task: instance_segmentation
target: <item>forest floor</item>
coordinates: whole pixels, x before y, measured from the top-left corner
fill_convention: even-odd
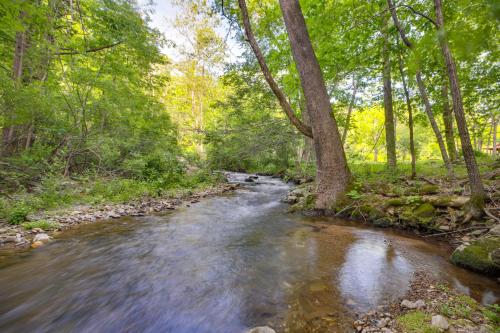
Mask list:
[[[107,192],[96,201],[89,201],[89,196],[95,199],[96,193],[84,193],[88,183],[84,183],[66,180],[66,184],[58,183],[57,190],[52,193],[46,185],[41,192],[13,194],[8,200],[3,201],[2,219],[0,217],[0,248],[35,248],[43,245],[50,241],[52,237],[64,230],[81,224],[127,216],[141,216],[174,209],[183,206],[188,206],[204,198],[234,190],[240,184],[228,184],[222,179],[214,178],[207,181],[192,184],[188,187],[177,187],[163,192],[151,191],[147,188],[138,188],[138,184],[127,186],[128,181],[123,179],[100,183]],[[96,184],[91,186],[95,190]],[[113,185],[118,188],[112,190]]]
[[[444,239],[456,248],[451,260],[456,264],[489,275],[500,277],[500,161],[487,160],[480,163],[482,177],[488,196],[484,214],[481,218],[474,218],[468,214],[468,180],[465,169],[459,166],[455,167],[456,177],[454,181],[447,181],[444,168],[440,163],[428,163],[419,166],[416,179],[411,179],[405,169],[390,173],[381,168],[381,164],[350,167],[356,179],[344,202],[328,214],[355,220],[384,228],[406,229],[430,241]],[[290,210],[314,214],[315,185],[314,180],[309,174],[292,173],[287,176],[300,184],[290,192],[284,201],[291,204]]]
[[[354,329],[358,332],[366,333],[370,332],[391,333],[401,332],[412,333],[437,333],[445,331],[459,333],[477,333],[500,332],[500,307],[496,305],[486,307],[467,296],[453,291],[448,285],[433,278],[430,274],[416,271],[405,296],[390,304],[379,307],[360,316],[353,324]]]

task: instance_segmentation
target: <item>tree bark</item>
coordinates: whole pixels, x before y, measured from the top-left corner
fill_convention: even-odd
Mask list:
[[[441,49],[445,62],[448,76],[450,83],[454,111],[461,142],[463,154],[468,173],[471,192],[471,213],[476,216],[481,214],[486,195],[480,175],[472,147],[465,117],[462,100],[459,82],[455,63],[445,35],[444,22],[441,0],[434,0],[439,41]]]
[[[443,120],[445,128],[445,135],[447,147],[448,154],[451,161],[455,161],[457,157],[457,151],[454,138],[453,123],[453,117],[452,112],[450,108],[448,96],[448,86],[445,81],[442,86],[443,113]]]
[[[245,0],[238,0],[242,16],[243,23],[247,39],[255,55],[266,80],[274,94],[277,98],[280,105],[291,122],[302,134],[312,138],[313,134],[311,127],[305,125],[296,115],[283,92],[275,81],[265,61],[265,59],[256,40],[252,30]]]
[[[413,112],[408,87],[407,87],[405,75],[403,67],[403,62],[400,54],[398,58],[399,65],[399,69],[401,77],[405,98],[407,106],[408,114],[408,121],[410,141],[411,168],[412,169],[411,174],[412,179],[416,177],[416,157],[414,139]]]
[[[355,76],[353,76],[353,89],[351,99],[348,108],[345,127],[344,128],[342,136],[342,143],[345,145],[346,140],[351,118],[353,107],[354,107],[355,99],[357,91],[357,84]]]
[[[384,39],[382,52],[383,54],[383,84],[384,100],[385,122],[387,166],[391,169],[396,169],[396,145],[395,130],[393,106],[392,90],[391,69],[390,49],[389,40],[388,19],[386,16],[383,20],[382,33]]]
[[[497,119],[494,113],[492,115],[492,155],[495,159],[497,152]]]

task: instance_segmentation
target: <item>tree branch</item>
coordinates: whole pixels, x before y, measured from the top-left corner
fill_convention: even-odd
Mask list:
[[[98,47],[82,51],[74,50],[70,51],[60,52],[55,53],[55,55],[73,55],[91,53],[98,52],[107,49],[112,48],[119,45],[123,43],[123,41],[119,41],[111,44]]]
[[[265,78],[280,104],[285,113],[293,125],[304,135],[312,138],[313,136],[311,127],[304,124],[296,115],[290,104],[288,103],[287,98],[274,79],[265,61],[265,59],[258,45],[252,30],[245,0],[239,0],[239,6],[241,10],[243,22],[247,39],[257,59]]]
[[[410,9],[413,13],[426,19],[427,20],[436,27],[438,27],[437,23],[431,18],[427,15],[423,13],[416,10],[412,7],[410,5],[402,4],[401,7],[404,7]]]

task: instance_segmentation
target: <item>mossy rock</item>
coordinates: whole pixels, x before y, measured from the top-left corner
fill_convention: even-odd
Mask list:
[[[500,276],[500,266],[494,263],[494,258],[491,254],[496,252],[500,247],[500,237],[490,237],[488,238],[484,238],[473,242],[469,245],[463,245],[457,248],[452,254],[451,259],[454,264],[482,273],[495,276]]]
[[[382,211],[375,207],[368,205],[365,204],[365,205],[360,206],[360,210],[363,214],[364,216],[368,216],[370,220],[376,220],[385,217],[385,215]]]
[[[439,192],[439,186],[431,184],[426,184],[421,186],[420,186],[418,190],[418,193],[422,195],[435,194]]]
[[[377,219],[373,221],[373,225],[378,227],[385,228],[389,227],[393,225],[393,221],[389,218],[387,217],[383,217],[378,219]]]
[[[385,205],[388,207],[393,206],[397,207],[406,205],[406,200],[403,198],[398,197],[396,198],[392,198],[386,201]]]
[[[427,203],[423,203],[425,204],[422,204],[415,209],[413,210],[413,214],[419,218],[432,218],[435,214],[435,207],[431,204]]]

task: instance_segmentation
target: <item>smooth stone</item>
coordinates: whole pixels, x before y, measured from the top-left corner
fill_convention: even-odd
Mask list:
[[[402,307],[410,309],[421,309],[425,307],[425,302],[422,300],[418,300],[414,302],[412,302],[408,300],[403,300],[401,304]]]
[[[36,241],[31,244],[31,248],[35,249],[44,245],[45,245],[45,243],[41,241]]]
[[[431,326],[438,328],[440,330],[446,330],[449,328],[449,324],[447,319],[441,315],[436,315],[432,317],[431,322]]]
[[[38,242],[46,243],[50,241],[50,236],[44,233],[40,233],[34,236],[33,243]]]

